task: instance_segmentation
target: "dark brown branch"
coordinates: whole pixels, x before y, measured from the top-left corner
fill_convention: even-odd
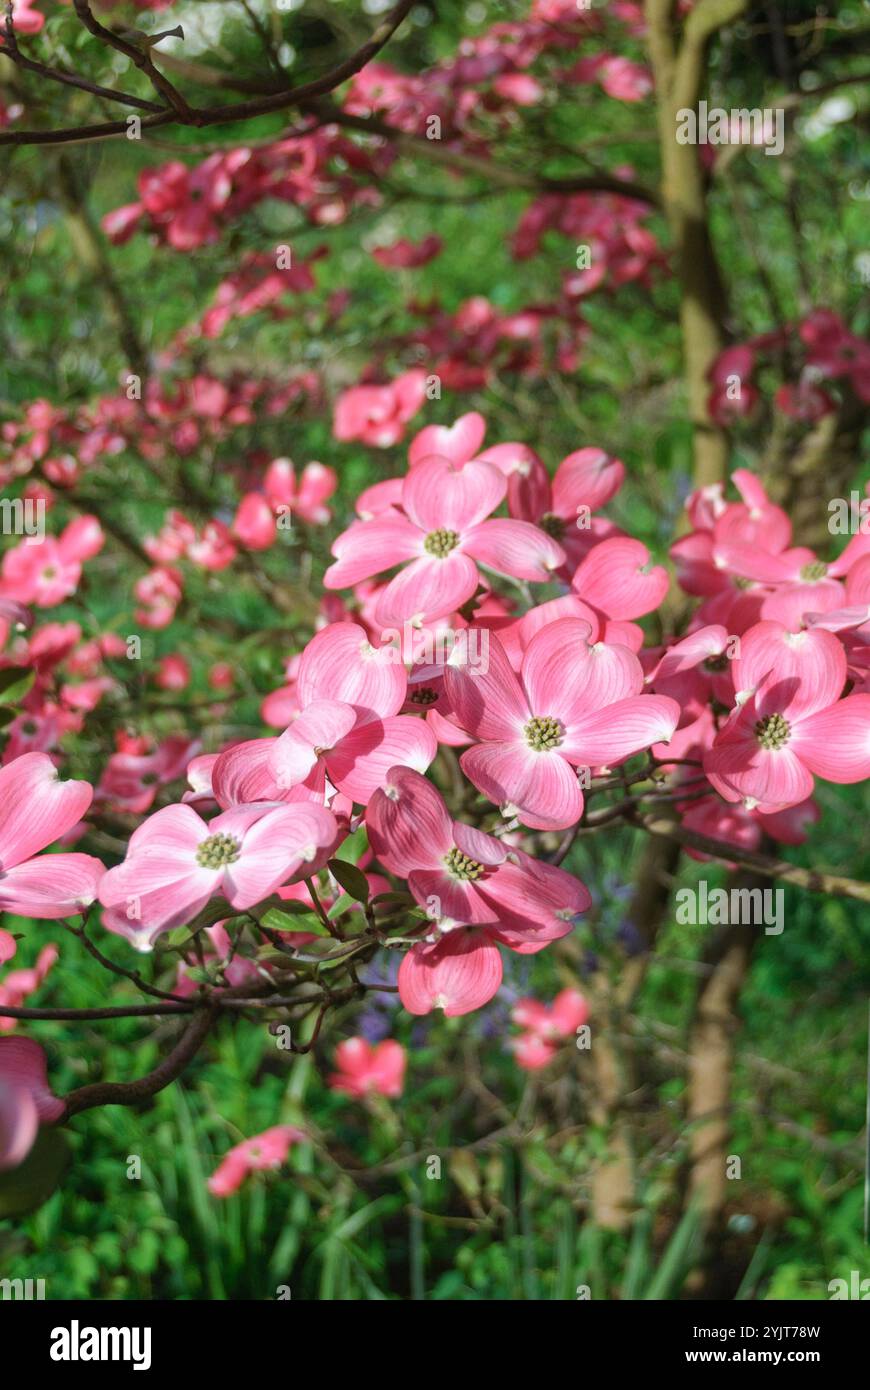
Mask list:
[[[156,1004],[85,1008],[35,1008],[0,1005],[0,1017],[40,1021],[98,1021],[119,1018],[146,1017],[157,1017],[169,1014],[191,1013],[198,1007],[194,1001],[166,1002]]]
[[[142,130],[174,124],[202,127],[239,121],[300,105],[330,92],[361,70],[385,46],[417,0],[400,0],[374,33],[368,42],[329,72],[310,82],[275,93],[233,104],[207,108],[178,108],[176,103],[183,100],[165,77],[156,70],[146,55],[99,24],[92,15],[85,0],[75,0],[76,12],[90,30],[124,53],[150,76],[156,87],[172,102],[173,109],[142,118]],[[107,138],[128,133],[127,121],[115,121],[52,131],[18,131],[0,133],[0,145],[61,144]]]
[[[85,1110],[109,1104],[134,1105],[151,1098],[178,1078],[196,1054],[214,1023],[216,1015],[213,1007],[200,1007],[196,1014],[170,1053],[154,1070],[143,1077],[128,1083],[99,1082],[86,1085],[70,1093],[65,1099],[64,1120]]]
[[[190,109],[185,99],[174,86],[155,66],[147,49],[141,48],[134,43],[126,40],[100,23],[92,13],[87,0],[74,0],[75,13],[88,31],[107,45],[121,52],[148,77],[154,87],[164,98],[180,119],[187,120],[190,114]]]
[[[20,51],[14,31],[12,0],[7,0],[5,27],[5,46],[2,53],[19,67],[50,80],[79,89],[97,97],[150,112],[159,112],[165,109],[162,105],[144,98],[101,86],[75,74],[66,72],[30,58]]]

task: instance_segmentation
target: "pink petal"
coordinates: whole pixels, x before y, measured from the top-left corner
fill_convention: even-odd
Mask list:
[[[853,783],[870,777],[870,694],[854,694],[826,709],[799,720],[793,728],[789,746],[807,767],[818,776],[836,783]]]
[[[48,1084],[46,1055],[43,1047],[32,1038],[18,1036],[0,1039],[0,1079],[12,1087],[29,1092],[35,1103],[40,1123],[51,1124],[61,1117],[65,1108],[64,1101],[53,1095]]]
[[[700,628],[666,650],[659,662],[651,678],[652,682],[671,678],[694,668],[709,657],[722,654],[728,641],[728,631],[721,625],[709,625]]]
[[[340,1070],[349,1076],[360,1078],[366,1075],[372,1064],[372,1047],[363,1037],[354,1037],[343,1041],[335,1048],[335,1061]]]
[[[739,652],[732,664],[735,691],[740,692],[758,689],[764,683],[757,702],[758,717],[778,711],[790,720],[798,719],[827,707],[840,697],[845,683],[847,663],[842,645],[836,636],[820,628],[791,633],[778,622],[763,621],[751,627],[741,638]]]
[[[475,411],[463,415],[450,427],[435,425],[426,427],[416,435],[409,448],[409,463],[412,468],[430,456],[436,455],[460,466],[475,457],[479,450],[486,432],[486,423],[482,415]]]
[[[5,870],[29,858],[60,838],[80,820],[90,805],[93,795],[93,788],[84,781],[60,781],[56,767],[46,752],[29,752],[15,758],[0,770],[0,867]]]
[[[585,636],[586,623],[572,619],[560,619],[537,633],[530,643],[523,658],[522,678],[531,709],[535,715],[558,717],[565,726],[581,719],[588,713],[640,692],[643,687],[643,672],[638,658],[626,648],[599,643],[590,648]]]
[[[0,1073],[0,1172],[19,1166],[31,1149],[37,1137],[39,1122],[35,1103],[28,1091],[9,1085]]]
[[[0,929],[0,964],[5,964],[16,955],[17,945],[15,938],[7,931]]]
[[[451,932],[435,945],[417,945],[402,959],[398,979],[400,999],[408,1012],[418,1015],[426,1014],[437,1008],[442,1008],[448,1018],[471,1012],[489,1002],[497,992],[502,980],[502,964],[498,948],[487,936],[473,930],[458,929]]]
[[[405,478],[402,494],[402,505],[408,517],[425,533],[445,528],[461,534],[491,514],[505,497],[506,482],[499,472],[490,464],[479,461],[470,462],[459,468],[444,458],[432,457],[420,461]]]
[[[650,553],[644,545],[632,539],[614,538],[602,542],[593,549],[578,569],[572,581],[572,587],[582,600],[615,619],[635,619],[654,610],[662,602],[669,586],[668,574],[662,565],[650,565]]]
[[[655,743],[668,741],[676,729],[680,716],[680,706],[667,696],[641,695],[617,701],[595,713],[588,713],[569,727],[561,751],[576,764],[593,767],[614,765]]]
[[[445,670],[445,688],[458,723],[477,738],[502,740],[518,738],[532,714],[521,685],[498,638],[493,634],[484,634],[489,638],[485,649],[488,659],[477,668],[448,664]]]
[[[358,717],[350,705],[330,700],[317,700],[304,709],[274,744],[270,756],[269,767],[279,787],[288,788],[303,782],[310,776],[320,756],[335,746],[353,729]]]
[[[593,512],[605,505],[621,487],[625,476],[625,467],[621,461],[594,447],[585,447],[568,455],[559,466],[553,480],[553,511],[565,518],[578,515],[577,506],[586,505]]]
[[[427,779],[411,769],[402,766],[390,768],[380,788],[374,793],[368,804],[365,817],[371,848],[384,867],[393,873],[404,876],[412,869],[439,865],[453,844],[451,821],[442,797]]]
[[[420,555],[424,538],[419,528],[398,514],[385,515],[366,521],[353,522],[337,539],[331,550],[337,561],[325,572],[323,583],[327,589],[338,589],[351,587],[404,561]]]
[[[287,794],[278,785],[269,766],[269,760],[277,742],[277,738],[264,738],[245,741],[221,752],[213,763],[211,787],[215,799],[223,809],[252,802],[281,799]]]
[[[338,622],[323,628],[306,646],[300,658],[297,675],[297,691],[300,703],[304,707],[317,700],[331,700],[345,703],[360,711],[368,711],[384,718],[399,712],[406,695],[407,679],[400,652],[392,647],[373,647],[365,629],[351,622]]]
[[[500,925],[497,936],[513,949],[561,938],[573,929],[577,915],[588,910],[592,899],[584,884],[564,869],[530,857],[521,851],[514,851],[515,863],[508,863],[482,885],[483,896],[497,907]]]
[[[325,808],[308,802],[274,809],[261,817],[243,836],[240,858],[225,868],[223,889],[226,898],[235,908],[244,909],[264,900],[303,865],[312,863],[323,848],[332,846],[337,839],[338,829],[334,815]]]
[[[48,854],[19,864],[0,876],[0,910],[40,919],[49,919],[76,915],[96,900],[101,879],[106,871],[104,865],[94,857],[78,853]]]
[[[194,859],[198,845],[210,833],[207,824],[189,805],[171,805],[156,812],[134,831],[128,845],[127,858],[147,851],[150,858],[182,864]]]
[[[375,608],[375,619],[385,627],[400,628],[405,622],[427,623],[454,613],[473,596],[478,586],[479,578],[476,566],[470,557],[458,550],[454,550],[442,559],[428,554],[415,560],[390,581],[380,595]]]
[[[462,547],[481,564],[499,573],[531,581],[548,582],[565,562],[565,554],[561,547],[541,529],[527,521],[511,519],[495,519],[484,521],[465,532]]]
[[[557,751],[536,752],[518,742],[479,744],[462,754],[460,761],[463,770],[475,786],[497,806],[514,808],[520,820],[531,828],[552,830],[565,828],[576,823],[582,813],[583,799],[576,775],[568,762]]]
[[[342,739],[325,757],[329,780],[356,803],[365,805],[379,788],[383,786],[390,769],[399,765],[409,767],[421,773],[429,767],[437,752],[437,741],[427,723],[413,716],[398,715],[384,720],[373,720],[359,725]]]

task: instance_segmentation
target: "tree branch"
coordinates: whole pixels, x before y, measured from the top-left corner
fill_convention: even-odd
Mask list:
[[[200,1007],[195,1016],[170,1053],[154,1070],[143,1077],[128,1083],[98,1082],[84,1086],[70,1093],[65,1099],[65,1109],[61,1122],[85,1110],[108,1104],[134,1105],[153,1096],[177,1079],[196,1054],[214,1023],[216,1012],[213,1007]]]
[[[142,52],[99,24],[92,16],[85,0],[75,0],[77,13],[90,30],[124,53],[150,76],[154,83],[172,102],[172,108],[142,118],[142,130],[177,124],[201,127],[235,122],[301,105],[333,90],[362,69],[386,44],[417,0],[400,0],[367,42],[341,63],[318,79],[281,91],[233,104],[204,108],[178,107],[176,103],[184,100]],[[0,133],[0,145],[62,144],[108,138],[128,133],[127,121],[113,121],[52,131],[17,130]]]

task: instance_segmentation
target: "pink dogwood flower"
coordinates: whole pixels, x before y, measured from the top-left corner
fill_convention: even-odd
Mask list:
[[[355,802],[366,804],[391,767],[400,763],[424,772],[437,753],[437,740],[425,721],[400,713],[407,690],[407,676],[394,648],[373,646],[363,628],[351,623],[336,623],[321,630],[306,647],[299,664],[295,689],[301,710],[278,740],[271,740],[266,767],[280,789],[305,784],[322,791],[327,775],[331,783]]]
[[[870,695],[856,693],[840,699],[848,675],[844,648],[833,634],[818,628],[793,633],[772,620],[754,625],[742,638],[740,653],[733,661],[733,675],[739,703],[704,758],[704,770],[712,784],[728,802],[742,801],[766,814],[804,802],[813,793],[814,775],[838,783],[853,783],[870,776]]]
[[[387,385],[364,385],[353,387],[342,393],[336,404],[333,425],[334,438],[344,442],[356,440],[377,447],[389,447],[402,440],[406,424],[420,408],[425,400],[426,374],[419,368],[405,373]]]
[[[512,1013],[513,1021],[526,1031],[512,1045],[518,1064],[526,1070],[537,1070],[547,1065],[557,1053],[559,1043],[573,1036],[589,1017],[589,1006],[584,996],[577,990],[567,988],[557,995],[550,1006],[531,998],[520,999]]]
[[[96,517],[82,516],[67,526],[59,538],[46,535],[39,539],[29,537],[4,555],[0,580],[0,594],[20,603],[52,608],[76,592],[81,575],[82,563],[97,554],[105,540]]]
[[[516,675],[498,638],[490,633],[488,670],[475,673],[448,665],[444,682],[459,724],[478,741],[459,759],[464,772],[480,791],[503,810],[535,829],[563,829],[578,822],[585,803],[574,768],[610,767],[656,742],[668,740],[677,726],[681,709],[670,697],[643,695],[644,676],[639,660],[626,646],[588,643],[589,624],[568,617],[547,625],[533,637],[524,653],[520,675]]]
[[[481,455],[504,471],[508,478],[508,505],[511,516],[534,523],[559,542],[566,554],[571,573],[595,543],[619,533],[613,524],[590,515],[611,500],[622,485],[626,471],[621,461],[594,447],[582,448],[567,456],[558,467],[552,481],[540,459],[533,455],[530,461],[511,462],[512,445],[498,445]]]
[[[373,1046],[361,1037],[353,1037],[344,1041],[337,1046],[335,1053],[337,1069],[329,1078],[329,1085],[332,1090],[343,1092],[357,1099],[363,1099],[373,1093],[392,1098],[402,1095],[407,1058],[404,1048],[396,1041],[387,1039]]]
[[[208,1190],[215,1197],[225,1198],[236,1192],[243,1182],[253,1171],[276,1171],[283,1165],[293,1144],[307,1139],[305,1133],[296,1127],[289,1125],[278,1125],[238,1144],[227,1153],[208,1181]]]
[[[456,468],[448,459],[433,457],[414,466],[403,481],[401,502],[404,514],[389,513],[353,523],[332,545],[336,562],[327,571],[323,582],[330,589],[350,587],[406,560],[411,562],[386,585],[378,600],[374,616],[386,626],[430,622],[459,610],[475,593],[480,582],[477,563],[519,579],[548,581],[565,561],[565,553],[555,541],[530,523],[511,519],[488,519],[505,497],[507,482],[493,465],[474,460]]]
[[[45,752],[26,752],[0,769],[0,909],[35,918],[58,918],[81,913],[95,898],[105,866],[93,856],[79,853],[62,853],[36,858],[40,851],[64,836],[78,823],[92,802],[93,788],[84,781],[59,781],[56,766]]]
[[[297,481],[293,463],[288,458],[279,458],[272,461],[265,475],[263,485],[268,502],[274,510],[288,509],[291,517],[297,517],[310,524],[322,525],[330,521],[331,511],[325,504],[337,489],[338,479],[335,470],[317,461],[307,463]]]
[[[133,833],[124,862],[106,872],[100,884],[100,901],[107,910],[103,919],[107,928],[127,937],[138,950],[149,950],[158,935],[189,921],[214,897],[220,895],[240,911],[259,903],[300,871],[305,876],[321,851],[334,845],[338,831],[332,812],[307,801],[290,805],[267,803],[235,807],[206,823],[189,804],[172,805],[156,812]]]
[[[0,1041],[0,1172],[19,1166],[27,1156],[36,1139],[40,1125],[57,1123],[64,1111],[64,1101],[51,1093],[47,1079],[47,1063],[44,1049],[32,1039],[21,1037],[2,1037]]]
[[[490,1000],[502,981],[502,967],[497,942],[522,954],[534,952],[571,931],[577,915],[589,908],[590,898],[584,886],[566,871],[537,861],[486,833],[452,820],[440,794],[425,778],[406,768],[392,768],[382,789],[373,794],[365,816],[371,847],[385,868],[406,880],[410,892],[427,911],[439,939],[415,945],[403,959],[399,974],[400,998],[409,1012],[421,1014],[441,1006],[449,1017],[476,1009]]]

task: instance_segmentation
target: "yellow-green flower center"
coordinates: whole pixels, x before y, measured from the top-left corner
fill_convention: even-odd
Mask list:
[[[241,847],[240,843],[234,836],[221,832],[208,837],[199,844],[196,854],[197,863],[202,867],[210,869],[217,869],[234,862],[238,859]]]
[[[716,673],[721,672],[727,669],[729,657],[724,653],[716,655],[712,655],[703,662],[703,666],[706,671],[710,673]]]
[[[548,716],[534,716],[524,727],[523,732],[528,746],[536,751],[549,751],[557,747],[562,743],[564,736],[564,727],[558,719]]]
[[[413,690],[409,693],[409,698],[412,703],[428,706],[432,705],[438,701],[438,694],[434,689],[427,687],[421,687]]]
[[[821,561],[816,560],[808,563],[801,568],[800,573],[800,578],[805,581],[812,582],[823,579],[827,574],[828,567],[826,563]]]
[[[452,530],[440,528],[431,532],[425,537],[424,548],[428,554],[441,558],[446,557],[459,543],[460,539],[459,534]]]
[[[480,878],[485,871],[485,866],[463,853],[458,847],[454,846],[444,858],[445,866],[452,877],[461,881],[476,880]]]
[[[785,746],[790,736],[790,726],[787,720],[779,713],[773,713],[757,721],[755,725],[755,733],[760,747],[766,750],[778,750]]]

